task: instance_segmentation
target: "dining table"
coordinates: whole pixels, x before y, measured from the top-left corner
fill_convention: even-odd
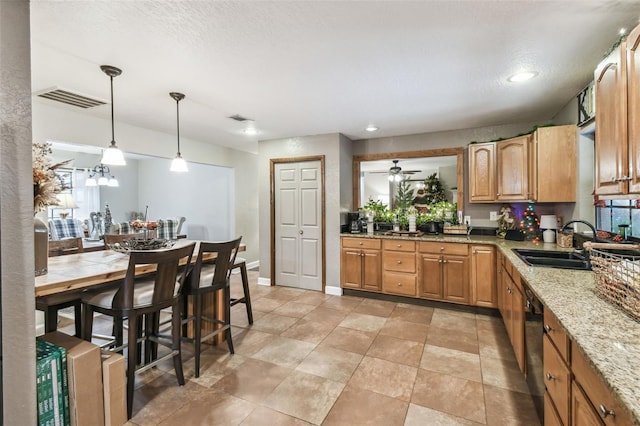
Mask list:
[[[35,277],[35,292],[36,302],[41,301],[52,304],[80,299],[82,292],[89,290],[96,290],[124,279],[127,271],[129,260],[129,254],[108,249],[104,250],[84,252],[48,258],[48,274]],[[224,313],[224,299],[217,294],[211,294],[211,300],[204,300],[206,308],[204,314],[214,317]],[[156,265],[138,265],[135,271],[137,277],[153,273]],[[196,242],[192,262],[197,258],[199,241],[180,239],[172,247],[177,247]],[[215,259],[215,254],[207,254],[202,260],[211,261]],[[239,251],[245,251],[247,246],[241,243]],[[214,325],[206,323],[206,327],[213,327]],[[203,324],[203,334],[207,331]],[[223,337],[223,332],[218,335]]]

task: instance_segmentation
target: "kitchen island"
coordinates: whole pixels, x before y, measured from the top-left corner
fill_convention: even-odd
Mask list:
[[[377,234],[342,234],[342,240],[352,238],[413,241],[417,244],[425,242],[451,243],[494,246],[511,265],[521,278],[542,302],[547,310],[553,314],[568,336],[573,346],[581,351],[593,370],[606,386],[608,390],[619,402],[628,416],[634,424],[640,424],[640,342],[640,324],[597,296],[593,291],[595,287],[594,273],[590,271],[580,271],[542,267],[532,267],[524,263],[511,249],[522,248],[549,250],[565,250],[553,244],[549,244],[501,240],[492,236],[471,236],[447,235],[412,237]]]

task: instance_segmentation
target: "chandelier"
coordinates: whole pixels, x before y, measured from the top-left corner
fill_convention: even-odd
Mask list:
[[[85,183],[86,186],[90,187],[101,186],[118,187],[119,185],[118,181],[111,173],[109,167],[101,163],[102,164],[97,165],[92,169],[89,170],[89,176]]]

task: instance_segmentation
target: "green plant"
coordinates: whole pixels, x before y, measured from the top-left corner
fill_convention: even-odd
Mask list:
[[[360,209],[366,216],[368,212],[373,212],[373,218],[374,222],[387,222],[386,212],[388,212],[387,205],[378,200],[369,199],[369,201],[362,207]]]
[[[414,196],[413,193],[413,189],[410,187],[409,182],[402,180],[398,185],[398,192],[395,198],[395,206],[396,210],[400,210],[404,213],[408,208],[412,206]]]

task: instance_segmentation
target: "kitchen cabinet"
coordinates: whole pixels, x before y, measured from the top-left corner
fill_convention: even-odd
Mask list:
[[[543,339],[544,381],[547,394],[557,411],[558,416],[564,425],[569,425],[570,419],[571,372],[565,361],[557,351],[548,335],[544,334]]]
[[[608,57],[599,64],[594,73],[596,108],[595,178],[596,194],[606,196],[615,195],[636,194],[640,193],[640,59],[638,51],[640,47],[640,26],[637,26],[629,35]]]
[[[469,174],[470,202],[520,202],[530,200],[540,202],[576,202],[576,128],[572,125],[537,128],[532,134],[492,143],[474,144],[469,146]]]
[[[470,202],[491,202],[495,200],[496,194],[496,184],[495,143],[484,143],[482,144],[473,144],[469,146],[470,188]]]
[[[468,252],[469,248],[467,244],[422,242],[419,244],[420,274],[420,280],[419,293],[421,297],[444,300],[457,303],[470,304],[469,271],[469,257]]]
[[[382,289],[386,293],[415,297],[417,293],[416,276],[416,243],[412,241],[398,240],[383,240],[383,274]]]
[[[473,305],[494,308],[498,306],[496,283],[496,261],[495,248],[491,246],[475,245],[471,245],[471,304]]]
[[[504,261],[501,276],[501,287],[499,290],[501,293],[499,308],[520,370],[525,373],[525,355],[524,330],[525,324],[524,297],[519,275],[512,267],[508,259],[504,258]]]
[[[341,261],[341,277],[342,287],[374,291],[381,291],[381,243],[379,239],[356,238],[342,238]]]

